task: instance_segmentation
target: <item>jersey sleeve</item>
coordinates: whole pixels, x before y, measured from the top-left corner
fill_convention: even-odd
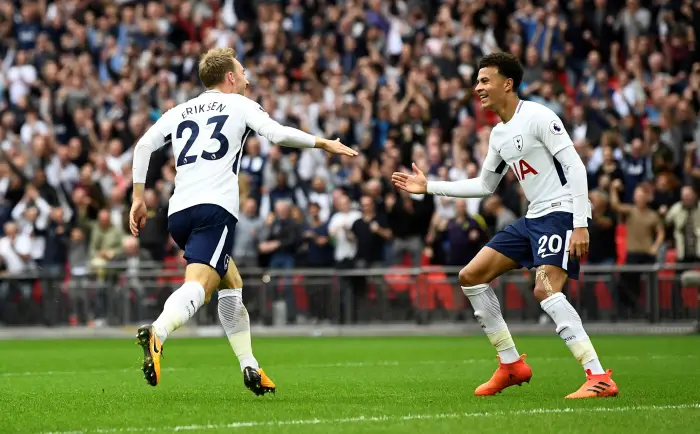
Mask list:
[[[487,170],[498,174],[503,175],[507,169],[507,165],[498,152],[493,146],[489,143],[487,154],[482,165],[482,169],[486,169]]]
[[[561,119],[552,111],[544,106],[540,106],[533,118],[531,122],[534,136],[549,150],[552,155],[556,155],[560,151],[566,147],[573,146],[573,142],[567,132]]]
[[[170,117],[167,112],[153,124],[139,140],[134,148],[133,155],[132,174],[134,183],[145,183],[151,154],[162,147],[166,144],[166,137],[169,135],[168,130],[168,120]]]
[[[245,118],[246,125],[254,131],[267,139],[271,142],[277,144],[290,147],[303,148],[314,148],[316,141],[315,136],[294,128],[283,126],[269,116],[261,106],[255,102],[245,97],[239,97],[243,104],[243,111]]]

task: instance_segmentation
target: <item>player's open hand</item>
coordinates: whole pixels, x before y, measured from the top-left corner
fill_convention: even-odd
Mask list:
[[[147,212],[147,208],[143,200],[134,200],[130,213],[130,219],[129,223],[131,232],[134,237],[138,236],[141,228],[145,227]]]
[[[413,175],[401,172],[394,172],[392,175],[392,183],[398,188],[414,194],[425,194],[427,191],[427,179],[422,171],[413,162],[412,166],[414,174]]]
[[[583,227],[574,228],[571,238],[569,248],[570,258],[580,260],[588,254],[589,248],[589,233],[587,228]]]
[[[339,139],[331,140],[321,139],[317,141],[316,147],[320,148],[330,153],[335,154],[350,156],[357,156],[359,152],[341,143]]]

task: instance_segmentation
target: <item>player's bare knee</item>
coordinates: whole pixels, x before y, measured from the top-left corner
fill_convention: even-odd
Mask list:
[[[219,286],[219,289],[237,289],[242,288],[243,283],[240,273],[235,264],[232,260],[229,260],[226,274],[223,278]]]
[[[483,276],[478,271],[468,265],[460,270],[459,275],[459,282],[462,287],[469,287],[479,285],[485,283],[489,283],[483,281]]]
[[[557,272],[554,268],[546,265],[537,266],[536,273],[536,281],[534,291],[534,296],[538,301],[542,301],[552,296],[553,295],[562,291],[566,278],[562,277],[562,273]]]
[[[197,263],[190,263],[185,270],[185,281],[188,282],[192,281],[197,282],[204,288],[205,294],[205,303],[208,303],[213,293],[217,289],[221,279],[217,271],[208,265]]]
[[[243,284],[242,279],[240,275],[237,271],[233,272],[229,271],[219,285],[218,289],[222,290],[223,289],[237,289],[242,288]]]

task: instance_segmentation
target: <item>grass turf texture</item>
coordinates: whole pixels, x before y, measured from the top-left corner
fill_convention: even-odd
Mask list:
[[[172,339],[166,343],[161,384],[154,389],[146,384],[140,369],[141,348],[127,340],[0,341],[0,432],[171,432],[177,428],[186,432],[341,433],[473,432],[478,433],[582,433],[695,432],[700,422],[700,337],[645,337],[609,336],[593,338],[605,368],[612,368],[622,394],[617,398],[567,401],[562,397],[580,387],[585,378],[580,367],[558,336],[515,338],[520,351],[528,353],[534,373],[531,385],[510,388],[497,397],[474,398],[473,388],[490,377],[496,366],[494,352],[484,337],[444,338],[316,338],[254,339],[256,355],[279,389],[275,396],[257,397],[244,388],[238,364],[225,339]]]

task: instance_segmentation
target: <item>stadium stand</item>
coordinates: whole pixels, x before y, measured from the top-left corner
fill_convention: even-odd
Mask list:
[[[95,323],[115,315],[121,323],[140,319],[167,297],[160,289],[177,284],[181,258],[167,232],[167,200],[174,187],[174,160],[167,147],[152,156],[147,183],[150,218],[139,240],[125,231],[130,199],[132,146],[163,112],[203,91],[197,75],[198,55],[211,47],[234,46],[251,82],[250,95],[278,121],[323,136],[335,137],[361,150],[360,158],[328,158],[318,150],[286,150],[257,137],[249,137],[241,170],[242,215],[232,256],[241,269],[326,270],[326,282],[340,270],[381,268],[390,270],[341,275],[339,285],[352,295],[344,306],[404,305],[408,312],[404,317],[428,321],[439,305],[454,320],[467,304],[442,269],[417,277],[403,267],[465,265],[492,234],[523,214],[527,204],[512,172],[507,175],[492,198],[457,201],[400,194],[389,185],[390,174],[415,162],[434,179],[455,180],[477,175],[495,116],[482,111],[472,89],[480,56],[502,49],[518,55],[526,68],[520,96],[546,105],[562,117],[588,170],[588,181],[595,209],[589,265],[700,263],[700,220],[696,193],[700,185],[700,56],[697,50],[700,3],[696,1],[360,0],[173,0],[157,1],[89,0],[17,1],[0,2],[0,259],[5,277],[0,283],[0,322]],[[590,273],[592,285],[576,285],[571,291],[598,294],[586,315],[636,317],[639,306],[655,319],[692,317],[697,307],[697,288],[681,288],[679,271],[612,278],[610,272]],[[295,322],[300,315],[321,321],[340,319],[333,300],[309,275],[280,280],[249,296],[259,298],[258,320],[270,321],[282,298],[287,322]],[[327,238],[330,225],[351,225],[362,214],[393,233],[388,240],[357,224],[358,246]],[[526,311],[529,302],[522,285],[508,284],[504,290],[506,311]],[[665,223],[665,243],[657,250],[648,219]],[[367,317],[342,314],[345,321],[365,321],[377,316],[369,308]],[[114,300],[120,298],[129,306],[115,314]],[[283,238],[282,249],[271,250],[269,241]],[[350,209],[341,208],[344,197],[350,198]]]

